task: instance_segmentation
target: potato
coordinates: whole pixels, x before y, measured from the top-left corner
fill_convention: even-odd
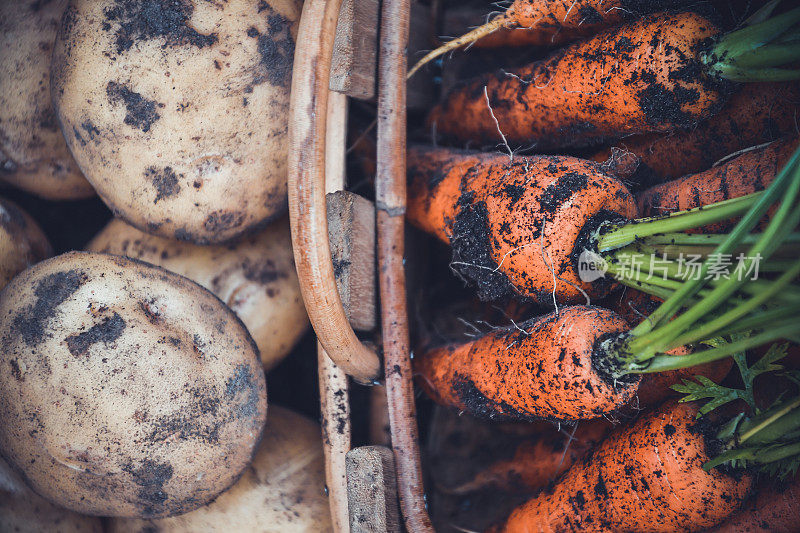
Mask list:
[[[36,495],[19,482],[15,480],[13,485],[9,485],[7,475],[9,467],[0,458],[0,532],[29,533],[103,533],[102,524],[100,518],[81,515],[54,505]]]
[[[94,189],[83,176],[69,151],[56,119],[50,92],[50,59],[61,16],[65,9],[68,0],[19,0],[0,2],[0,179],[19,188],[42,197],[55,200],[85,198],[94,195]]]
[[[262,226],[286,210],[287,198],[288,108],[294,45],[301,5],[300,0],[241,0],[193,2],[188,0],[71,0],[55,45],[52,69],[54,101],[68,144],[84,173],[110,208],[128,223],[147,233],[203,244],[227,242]]]
[[[190,280],[147,263],[113,255],[72,252],[36,264],[13,279],[0,294],[0,329],[3,333],[0,370],[0,453],[35,492],[55,503],[81,513],[106,516],[157,517],[187,512],[207,503],[236,481],[251,459],[264,426],[266,411],[266,385],[256,346],[238,318],[212,294]]]
[[[127,256],[154,264],[189,278],[210,290],[226,303],[242,320],[258,345],[262,362],[267,370],[273,367],[286,356],[306,330],[308,323],[293,260],[288,220],[282,219],[271,224],[266,230],[230,245],[201,246],[179,242],[145,234],[115,218],[87,246],[87,250]]]
[[[319,425],[286,409],[272,406],[265,436],[252,465],[235,485],[209,505],[187,514],[165,519],[147,520],[115,519],[109,522],[108,533],[214,533],[228,531],[245,533],[249,532],[270,533],[305,532],[323,533],[332,530],[328,500],[324,494],[325,478]]]
[[[52,255],[52,249],[46,237],[36,222],[26,213],[13,203],[4,199],[0,199],[0,289],[6,286],[14,276],[28,267]]]

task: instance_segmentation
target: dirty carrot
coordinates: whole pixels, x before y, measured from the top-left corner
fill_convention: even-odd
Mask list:
[[[604,220],[634,218],[636,211],[632,196],[619,181],[604,174],[595,163],[571,157],[549,156],[516,157],[442,149],[411,147],[408,157],[409,179],[408,219],[414,225],[433,234],[453,247],[452,269],[476,284],[482,299],[496,299],[508,295],[519,295],[550,305],[555,297],[560,303],[582,299],[584,292],[598,297],[606,292],[608,284],[582,282],[575,271],[573,253],[581,240],[585,238]]]
[[[762,486],[754,496],[749,499],[741,509],[727,519],[722,525],[714,529],[710,533],[791,533],[796,532],[800,518],[800,476],[796,476],[787,482],[777,482],[770,480]]]
[[[702,466],[714,456],[707,445],[706,436],[695,428],[698,408],[690,404],[678,404],[673,401],[644,416],[630,427],[613,433],[596,449],[588,463],[575,465],[557,484],[552,491],[546,491],[514,510],[505,523],[493,531],[511,533],[537,531],[647,531],[651,532],[698,531],[714,526],[735,511],[748,494],[753,481],[748,475],[723,473],[717,469],[706,471]]]
[[[412,147],[408,154],[409,189],[407,218],[411,223],[450,244],[453,252],[452,269],[475,287],[483,300],[495,300],[508,296],[522,297],[546,305],[572,303],[605,295],[618,276],[587,276],[584,265],[594,266],[594,261],[583,261],[595,251],[600,229],[614,222],[612,230],[602,237],[617,256],[628,252],[626,246],[641,240],[645,245],[662,234],[689,230],[740,215],[756,200],[752,196],[704,207],[694,212],[682,212],[660,220],[631,221],[637,211],[626,188],[617,180],[603,173],[596,163],[565,156],[508,156],[435,148]]]
[[[777,140],[786,135],[798,135],[797,127],[800,111],[800,84],[789,82],[774,83],[753,83],[743,85],[717,114],[688,131],[677,130],[669,133],[655,133],[628,137],[592,155],[589,159],[603,163],[607,172],[634,183],[638,187],[646,187],[709,169],[717,162],[730,154],[751,147]],[[615,167],[628,156],[637,160],[632,169],[624,174],[616,174]]]
[[[760,191],[767,187],[789,159],[799,144],[797,138],[793,138],[774,142],[764,147],[757,147],[706,171],[691,175],[655,186],[637,195],[637,202],[641,216],[657,216],[708,205],[713,203],[740,197]],[[718,223],[703,230],[708,233],[723,231],[730,228],[730,223]]]
[[[418,382],[431,398],[438,403],[454,407],[482,418],[531,420],[538,419],[574,421],[594,418],[614,411],[631,400],[636,391],[637,376],[616,385],[596,371],[592,359],[596,344],[604,338],[627,331],[627,322],[607,309],[589,306],[574,306],[521,324],[516,328],[498,329],[472,342],[432,350],[414,358],[414,369]]]
[[[409,77],[430,61],[458,48],[474,44],[478,46],[517,46],[528,45],[547,46],[562,43],[583,36],[591,35],[600,30],[654,11],[689,3],[679,0],[656,2],[649,0],[515,0],[505,12],[486,23],[428,53],[409,70]]]
[[[731,93],[733,82],[782,81],[800,78],[800,70],[779,67],[797,61],[799,52],[796,48],[778,41],[791,35],[800,18],[800,7],[785,13],[725,35],[710,20],[696,13],[657,13],[607,31],[554,53],[548,59],[511,71],[501,70],[458,85],[429,115],[430,126],[448,141],[463,142],[470,140],[485,143],[497,142],[502,138],[514,147],[534,145],[538,150],[591,145],[615,140],[627,135],[691,128],[720,110]]]

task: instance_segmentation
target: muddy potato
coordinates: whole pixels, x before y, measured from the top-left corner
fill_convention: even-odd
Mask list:
[[[0,198],[0,290],[4,287],[15,275],[32,265],[52,255],[52,249],[46,237],[36,222],[26,213],[12,202]]]
[[[84,514],[135,517],[165,516],[189,511],[205,504],[234,483],[251,459],[262,431],[266,414],[266,385],[255,345],[239,319],[212,294],[190,280],[149,264],[118,256],[73,252],[36,264],[13,279],[0,294],[0,421],[0,453],[35,492],[59,505]]]
[[[102,533],[103,529],[100,518],[81,515],[54,505],[33,493],[13,473],[5,462],[0,458],[0,532],[31,533]]]
[[[272,223],[266,230],[230,245],[201,246],[148,235],[115,218],[87,246],[87,250],[127,256],[152,263],[189,278],[210,290],[229,306],[242,320],[258,345],[262,362],[268,371],[286,356],[306,330],[308,323],[294,265],[288,221],[284,219]]]
[[[109,525],[109,533],[215,533],[225,531],[271,533],[304,532],[324,533],[331,530],[330,513],[327,499],[324,493],[325,477],[319,425],[304,417],[280,407],[271,407],[264,438],[251,466],[234,486],[209,505],[187,514],[166,519],[148,520],[114,519]]]
[[[69,151],[56,119],[50,92],[50,58],[61,17],[68,0],[18,0],[0,2],[0,179],[19,188],[48,199],[72,199],[89,197],[94,194],[93,188],[83,176]]]
[[[71,0],[54,49],[52,73],[54,101],[68,144],[84,173],[106,203],[123,219],[147,233],[204,244],[226,242],[261,226],[285,210],[287,203],[287,123],[294,44],[301,4],[300,0],[239,0],[198,2],[189,0]]]

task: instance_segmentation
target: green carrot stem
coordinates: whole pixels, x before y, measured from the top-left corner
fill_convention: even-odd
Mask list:
[[[683,245],[679,246],[669,245],[659,245],[657,244],[652,246],[657,255],[662,256],[666,259],[673,261],[679,260],[682,257],[697,257],[706,258],[713,254],[715,246],[689,246]],[[780,247],[773,255],[774,260],[790,258],[794,258],[800,255],[800,244],[791,244]],[[745,253],[741,246],[738,249],[733,251],[733,255],[740,253]]]
[[[703,465],[703,469],[707,471],[713,468],[721,465],[727,462],[736,460],[766,464],[782,460],[800,454],[800,443],[796,443],[779,446],[775,446],[767,448],[761,447],[736,448],[723,453],[714,458]]]
[[[701,60],[712,68],[725,62],[735,62],[741,55],[753,52],[773,41],[800,21],[800,8],[795,8],[782,14],[729,33],[720,39],[711,49],[711,54],[701,55]]]
[[[631,280],[626,278],[618,279],[618,281],[622,284],[628,287],[636,289],[661,299],[666,299],[674,293],[674,290],[650,284],[646,282]]]
[[[793,43],[800,40],[800,30],[792,30],[786,32],[779,37],[775,42],[777,44],[784,44]]]
[[[641,238],[657,234],[677,232],[700,227],[743,214],[763,196],[763,191],[748,195],[685,211],[673,213],[664,217],[654,217],[637,220],[626,224],[612,226],[611,230],[598,237],[597,250],[602,253],[623,247]]]
[[[678,232],[680,233],[673,233],[654,235],[643,239],[643,244],[652,246],[661,245],[666,245],[705,246],[715,246],[720,244],[727,238],[727,234],[693,234]],[[754,233],[746,236],[742,239],[741,244],[743,247],[755,244],[762,234]],[[794,232],[787,236],[783,244],[800,244],[800,233]]]
[[[784,321],[776,323],[768,330],[756,335],[752,336],[714,348],[708,349],[685,355],[671,355],[664,353],[660,353],[646,361],[646,366],[632,367],[622,371],[621,374],[630,373],[652,373],[691,367],[725,358],[733,354],[757,347],[787,336],[796,331],[797,327],[797,320],[795,316]]]
[[[778,200],[791,185],[796,194],[800,178],[798,167],[800,149],[795,151],[789,162],[781,171],[774,180],[737,224],[725,240],[715,250],[715,254],[728,254],[738,246],[741,241],[759,221],[774,202]],[[644,351],[645,358],[651,354],[645,352],[654,340],[654,336],[664,334],[660,331],[653,331],[665,321],[664,328],[670,327],[675,321],[668,322],[675,312],[682,307],[684,298],[692,296],[706,284],[705,277],[710,267],[709,261],[705,261],[700,269],[700,275],[695,279],[688,280],[651,315],[652,322],[643,322],[630,332],[631,336],[627,347],[629,352],[635,354],[638,359]],[[682,328],[709,311],[716,303],[708,296],[676,320],[680,320],[694,310],[689,320],[682,320],[678,328]],[[780,208],[773,218],[765,233],[760,237],[758,242],[763,243],[765,239],[773,238],[777,228],[786,216],[786,207],[791,200],[788,193]],[[729,287],[725,287],[715,295],[720,296],[726,293]],[[666,332],[674,335],[676,327]],[[795,228],[791,227],[786,230],[786,235]],[[754,248],[761,248],[759,243]]]
[[[738,436],[737,440],[740,444],[750,441],[751,444],[761,444],[777,441],[786,434],[800,427],[800,397],[784,405],[780,405],[757,417],[742,422],[737,430]]]
[[[690,269],[682,269],[680,263],[672,260],[666,261],[661,258],[657,258],[656,248],[638,244],[614,252],[600,267],[620,282],[624,279],[650,283],[675,290],[681,285],[673,282],[683,282],[691,279],[692,274],[698,274]],[[746,294],[756,294],[766,289],[772,281],[764,279],[752,279],[740,287],[739,291]],[[797,301],[800,297],[800,287],[791,286],[775,297],[782,301]],[[709,275],[708,284],[716,286],[723,280]],[[783,270],[770,270],[782,272],[791,267],[795,261],[790,261]],[[625,266],[638,265],[640,269],[629,268]],[[759,271],[763,271],[759,263]]]
[[[717,65],[716,69],[720,76],[732,81],[744,83],[751,82],[778,82],[791,81],[800,79],[800,70],[794,69],[772,68],[745,68],[729,65]]]
[[[768,19],[778,5],[780,4],[781,0],[771,0],[746,19],[743,23],[744,26],[751,26],[763,22]]]
[[[765,449],[762,448],[761,451],[755,454],[754,461],[762,464],[766,464],[782,460],[800,454],[800,442],[796,443],[788,444],[782,446],[772,447]]]
[[[724,328],[718,331],[716,337],[721,337],[739,333],[749,332],[753,330],[767,328],[778,321],[797,315],[800,311],[800,304],[793,304],[793,305],[771,308],[751,315],[731,324]]]
[[[772,259],[772,260],[764,262],[759,267],[761,272],[768,273],[777,273],[784,272],[790,268],[793,262],[793,261],[789,259]]]
[[[753,52],[743,54],[736,59],[736,67],[745,69],[752,68],[761,69],[764,67],[772,67],[789,63],[796,61],[800,54],[800,43],[789,43],[785,44],[772,44],[766,45]]]
[[[769,284],[768,288],[746,301],[738,305],[731,310],[712,320],[692,329],[692,330],[677,337],[667,345],[667,350],[702,340],[716,334],[725,327],[737,320],[739,320],[769,301],[800,274],[800,261],[795,261],[792,267],[777,279]]]

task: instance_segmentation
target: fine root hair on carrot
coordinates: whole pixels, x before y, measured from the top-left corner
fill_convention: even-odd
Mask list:
[[[513,163],[514,154],[507,140],[500,127],[500,125],[496,118],[490,102],[486,86],[484,86],[484,94],[487,107],[490,115],[494,121],[498,132],[502,140],[502,143],[505,147],[508,152],[510,162]]]
[[[648,13],[656,9],[668,9],[688,4],[687,0],[674,0],[667,2],[633,2],[625,0],[574,0],[570,3],[545,0],[515,0],[502,12],[493,11],[488,14],[484,23],[430,51],[409,70],[408,77],[412,76],[424,65],[437,58],[461,48],[467,50],[474,45],[490,47],[552,46],[591,35],[600,30]]]

